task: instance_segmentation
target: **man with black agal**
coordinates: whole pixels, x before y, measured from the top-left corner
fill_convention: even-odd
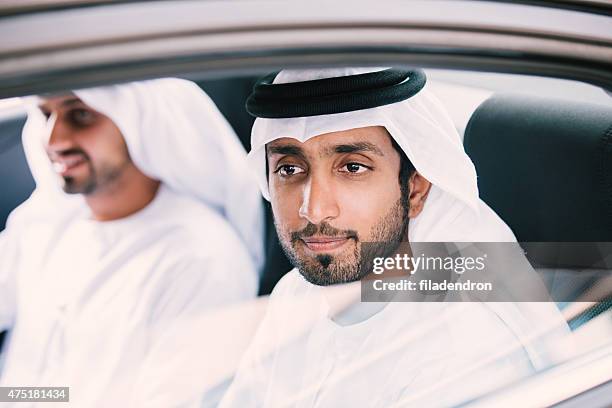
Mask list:
[[[266,316],[221,407],[371,407],[449,405],[472,397],[546,367],[557,357],[550,341],[568,329],[554,304],[464,302],[361,302],[355,292],[368,270],[361,267],[374,255],[391,256],[401,242],[517,242],[511,230],[478,196],[476,172],[447,113],[427,87],[424,71],[374,68],[343,68],[315,70],[285,70],[259,81],[246,105],[250,113],[257,117],[252,132],[252,149],[248,156],[265,198],[270,200],[281,245],[295,267],[275,286]],[[364,254],[363,243],[376,243],[378,247]]]

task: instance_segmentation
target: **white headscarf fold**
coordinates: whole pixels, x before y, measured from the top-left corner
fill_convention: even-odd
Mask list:
[[[172,78],[160,79],[73,91],[86,104],[109,117],[121,131],[134,164],[149,177],[159,180],[172,190],[196,199],[217,211],[232,225],[250,252],[257,269],[263,264],[263,210],[259,193],[246,164],[246,154],[233,130],[209,97],[195,84],[189,81]],[[43,143],[54,127],[32,103],[28,103],[28,118],[23,133],[24,149],[37,186],[33,195],[15,211],[11,221],[15,223],[17,218],[25,220],[40,217],[57,217],[62,211],[85,205],[82,195],[71,196],[62,192],[58,179],[44,150]]]
[[[479,198],[475,167],[464,150],[460,136],[440,101],[429,91],[427,84],[419,93],[404,101],[384,106],[344,113],[282,119],[257,118],[253,127],[249,157],[250,166],[254,168],[263,196],[269,200],[268,182],[266,177],[265,154],[265,145],[274,140],[285,137],[295,138],[301,142],[322,134],[369,126],[384,126],[405,153],[420,174],[433,184],[423,210],[417,217],[411,220],[408,239],[413,242],[515,242],[514,235],[504,222]],[[382,70],[384,68],[335,68],[315,70],[283,70],[275,77],[274,84],[287,83],[353,75]]]

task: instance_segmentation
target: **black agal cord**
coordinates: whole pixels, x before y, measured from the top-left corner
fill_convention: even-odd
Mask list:
[[[387,69],[382,71],[346,76],[290,83],[276,84],[272,83],[278,73],[273,73],[259,80],[255,85],[246,103],[246,110],[253,116],[263,118],[287,118],[311,116],[348,112],[396,103],[407,99],[418,93],[424,86],[426,82],[426,76],[423,70],[411,70]]]

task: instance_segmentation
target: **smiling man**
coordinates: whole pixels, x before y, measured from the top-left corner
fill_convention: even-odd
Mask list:
[[[283,71],[260,80],[246,104],[250,113],[257,117],[252,132],[252,151],[248,154],[264,197],[271,201],[277,231],[282,245],[295,267],[275,287],[264,319],[221,406],[226,407],[334,407],[451,406],[548,366],[557,357],[552,343],[567,333],[567,328],[554,304],[506,303],[360,302],[360,280],[368,275],[375,257],[393,257],[403,243],[463,243],[496,242],[517,243],[512,233],[502,220],[479,198],[474,167],[464,151],[458,133],[438,100],[427,90],[424,71],[413,70],[344,68],[340,69]]]
[[[184,378],[190,375],[183,366],[166,367],[168,355],[178,359],[182,350],[160,350],[158,339],[183,336],[190,323],[218,306],[255,297],[261,254],[262,223],[259,193],[246,168],[246,154],[231,128],[208,97],[194,83],[177,79],[161,79],[32,98],[23,134],[24,148],[37,186],[31,197],[11,214],[6,230],[0,235],[0,329],[11,331],[0,382],[4,386],[70,386],[70,403],[81,407],[168,406],[164,394],[177,403],[202,391],[198,388],[189,388]],[[157,388],[149,377],[163,384],[175,383],[173,390]],[[188,335],[195,339],[201,334],[195,330]]]
[[[71,95],[46,98],[41,98],[39,108],[46,119],[51,132],[46,143],[46,152],[54,170],[60,178],[63,191],[69,194],[82,194],[92,214],[92,218],[99,221],[105,221],[123,218],[146,207],[155,197],[160,185],[160,181],[147,176],[135,166],[129,155],[126,143],[118,127],[108,116],[94,110],[75,95]]]

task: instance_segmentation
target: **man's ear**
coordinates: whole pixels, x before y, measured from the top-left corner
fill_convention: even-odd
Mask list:
[[[432,184],[418,172],[414,171],[411,175],[408,181],[409,185],[409,212],[408,214],[409,218],[414,218],[420,214],[424,206],[425,200],[426,200]]]

